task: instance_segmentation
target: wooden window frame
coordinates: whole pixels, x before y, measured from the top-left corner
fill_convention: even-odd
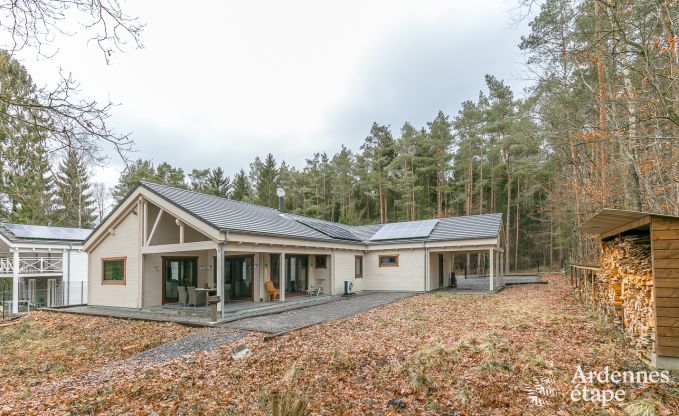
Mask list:
[[[314,261],[315,267],[315,268],[320,269],[327,269],[327,262],[328,256],[326,255],[315,255]],[[323,263],[325,263],[321,266],[318,265],[318,260],[319,258],[324,258]]]
[[[126,255],[121,257],[115,257],[101,258],[101,285],[126,285],[127,269],[127,259]],[[104,279],[104,261],[114,261],[116,260],[123,260],[123,281],[117,280],[108,280]]]
[[[378,255],[378,267],[382,268],[395,267],[399,267],[399,254],[386,254],[384,255]],[[389,257],[395,257],[397,263],[393,264],[382,264],[381,260],[383,259],[381,258],[386,258]]]
[[[362,255],[355,255],[355,259],[354,263],[355,269],[355,278],[363,278],[364,268],[364,256]],[[356,260],[360,258],[361,260],[361,272],[362,273],[358,274],[358,271],[356,267]]]

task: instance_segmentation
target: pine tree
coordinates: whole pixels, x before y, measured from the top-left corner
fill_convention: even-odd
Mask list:
[[[429,138],[427,141],[431,148],[431,152],[434,156],[434,160],[436,173],[436,184],[435,188],[436,194],[436,216],[443,217],[446,213],[446,207],[445,200],[448,189],[448,175],[451,168],[449,163],[452,158],[450,148],[453,138],[451,131],[451,124],[445,114],[440,110],[435,119],[431,122],[427,123],[429,128]]]
[[[421,191],[421,186],[418,182],[416,169],[417,147],[417,141],[422,138],[417,130],[407,121],[401,129],[401,136],[396,143],[396,156],[392,163],[391,169],[394,173],[394,189],[398,197],[398,205],[402,207],[403,211],[399,219],[408,220],[416,220],[418,217],[418,195]]]
[[[48,224],[53,204],[52,181],[45,134],[34,122],[42,116],[36,104],[36,110],[28,111],[35,103],[36,88],[26,69],[3,50],[0,54],[0,97],[10,97],[12,102],[24,102],[25,106],[10,105],[6,99],[0,100],[0,206],[0,216],[9,221],[21,223]]]
[[[276,190],[278,186],[278,172],[273,154],[269,153],[263,162],[257,157],[251,166],[251,180],[254,185],[255,190],[256,202],[261,205],[274,208],[278,206]]]
[[[205,192],[210,194],[227,198],[230,194],[232,185],[229,177],[225,175],[223,170],[220,166],[211,170],[207,176],[205,186]]]
[[[331,168],[333,179],[331,188],[332,202],[333,206],[338,205],[337,214],[332,216],[331,220],[346,223],[355,223],[358,219],[355,214],[353,196],[353,190],[355,186],[352,168],[354,161],[354,157],[351,151],[346,146],[342,145],[340,152],[333,156],[331,163]]]
[[[167,163],[161,163],[156,169],[151,161],[138,159],[127,166],[121,175],[118,183],[114,188],[112,194],[115,200],[119,202],[123,199],[138,185],[140,181],[145,181],[182,188],[187,188],[185,180],[183,169],[173,167]]]
[[[86,228],[93,227],[96,219],[94,213],[95,209],[89,174],[85,158],[73,148],[67,150],[66,156],[59,165],[59,170],[55,177],[57,207],[53,216],[55,225],[71,227]]]
[[[52,174],[49,169],[49,163],[46,150],[42,141],[30,136],[15,139],[12,147],[5,152],[6,157],[3,182],[5,191],[9,201],[9,213],[8,218],[9,222],[44,225],[49,224],[53,209],[54,202]]]
[[[361,148],[363,151],[363,157],[369,165],[368,178],[377,194],[379,205],[379,218],[381,223],[387,222],[388,216],[388,190],[391,186],[389,176],[389,167],[395,155],[394,146],[394,141],[390,130],[388,126],[383,126],[373,123],[370,133],[366,138]]]
[[[232,199],[240,201],[251,201],[252,190],[250,182],[247,175],[242,168],[234,177],[234,182],[233,191],[231,195]]]

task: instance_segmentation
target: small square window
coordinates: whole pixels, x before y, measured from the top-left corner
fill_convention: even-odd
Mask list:
[[[398,267],[399,263],[398,262],[398,255],[380,255],[379,258],[379,267]]]
[[[327,256],[323,255],[316,255],[315,258],[315,267],[324,269],[327,268]]]
[[[125,284],[126,276],[126,260],[125,256],[120,258],[114,258],[102,259],[102,284]]]

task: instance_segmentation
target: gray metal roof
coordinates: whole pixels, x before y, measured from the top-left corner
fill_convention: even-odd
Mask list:
[[[399,242],[460,240],[468,239],[493,238],[499,235],[503,214],[491,214],[444,218],[440,219],[428,237],[409,239],[369,241],[385,224],[353,226],[331,222],[303,216],[279,212],[278,210],[183,189],[141,181],[141,186],[213,227],[220,230],[326,241],[338,241],[355,244],[381,244]]]
[[[188,190],[146,182],[142,182],[141,185],[169,202],[185,210],[199,219],[217,229],[271,235],[321,240],[333,240],[329,236],[283,215],[278,210]]]
[[[503,216],[500,212],[489,214],[441,218],[429,237],[429,241],[454,240],[489,238],[493,238],[498,236],[499,234]]]
[[[72,243],[81,243],[89,236],[92,231],[91,229],[76,228],[22,224],[5,223],[0,225],[0,234],[10,241],[15,242],[22,242],[51,243],[57,244]]]

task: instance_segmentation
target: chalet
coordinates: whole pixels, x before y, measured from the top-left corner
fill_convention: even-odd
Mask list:
[[[224,301],[237,299],[251,302],[278,301],[319,289],[326,294],[361,291],[428,291],[448,285],[455,254],[483,253],[489,264],[489,291],[503,287],[502,268],[505,247],[502,214],[493,214],[360,226],[350,226],[282,212],[278,210],[168,186],[141,182],[85,240],[84,249],[89,255],[88,305],[131,308],[146,308],[188,302],[185,291],[212,288],[220,297],[219,310],[224,310]]]

